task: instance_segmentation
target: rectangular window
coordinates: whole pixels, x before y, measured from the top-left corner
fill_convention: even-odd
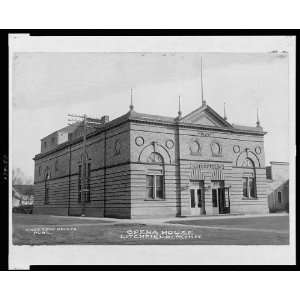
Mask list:
[[[147,198],[154,199],[154,192],[153,194],[154,188],[154,176],[152,175],[147,175],[146,178],[146,185],[147,195],[146,193]]]
[[[81,202],[81,179],[82,167],[80,164],[78,167],[78,202]]]
[[[90,181],[91,169],[91,165],[92,164],[88,163],[87,168],[87,194],[86,201],[88,202],[92,201],[90,199]]]
[[[278,203],[281,203],[282,201],[281,195],[282,197],[280,190],[278,193]]]
[[[202,206],[202,196],[201,189],[197,189],[198,204],[198,207],[201,208]]]
[[[163,199],[163,176],[161,175],[157,175],[155,176],[156,178],[156,198]]]
[[[217,200],[217,189],[212,189],[212,201],[213,207],[218,207]]]
[[[191,200],[191,208],[195,208],[195,201],[194,190],[192,189],[190,190]]]
[[[249,178],[246,177],[242,178],[243,182],[243,195],[244,197],[248,197],[248,179]]]
[[[163,199],[164,197],[164,186],[163,175],[146,175],[146,198],[149,199]]]
[[[254,178],[249,178],[249,185],[250,197],[254,198],[256,197],[255,192],[255,185]]]

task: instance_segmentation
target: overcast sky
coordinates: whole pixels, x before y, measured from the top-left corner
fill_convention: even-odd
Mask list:
[[[289,161],[288,114],[288,56],[271,53],[236,54],[232,53],[138,53],[31,53],[20,52],[13,55],[12,70],[12,95],[13,113],[12,140],[13,168],[20,167],[28,177],[33,177],[34,165],[32,158],[40,152],[40,139],[54,131],[67,125],[67,113],[87,114],[93,117],[108,115],[113,119],[127,112],[130,104],[130,88],[133,88],[134,109],[138,112],[176,117],[178,109],[178,97],[180,94],[183,116],[201,105],[200,72],[200,57],[203,57],[204,98],[211,107],[223,116],[223,103],[226,102],[228,122],[255,126],[257,105],[259,108],[261,125],[268,133],[265,137],[266,162],[273,161]]]

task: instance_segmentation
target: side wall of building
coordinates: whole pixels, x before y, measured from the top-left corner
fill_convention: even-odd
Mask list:
[[[87,139],[87,148],[88,162],[91,166],[90,183],[90,201],[85,203],[84,208],[84,212],[86,216],[130,217],[130,198],[129,177],[123,177],[124,173],[129,172],[129,128],[128,124],[124,124],[105,132],[99,133]],[[81,143],[69,145],[62,149],[51,153],[35,160],[35,183],[34,188],[35,194],[34,213],[39,214],[72,215],[81,215],[83,211],[83,204],[79,195],[79,167],[81,164],[81,154],[82,152]],[[46,184],[48,188],[48,204],[45,203]],[[50,176],[46,183],[45,179],[48,173]]]

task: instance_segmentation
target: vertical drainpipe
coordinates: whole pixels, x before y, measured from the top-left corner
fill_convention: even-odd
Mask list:
[[[106,216],[106,149],[107,145],[106,140],[107,136],[107,132],[105,129],[104,134],[104,210],[103,214],[105,218]]]
[[[69,177],[68,175],[69,179],[69,186],[68,201],[68,217],[70,214],[70,209],[71,193],[70,195],[71,191],[71,144],[69,147]]]

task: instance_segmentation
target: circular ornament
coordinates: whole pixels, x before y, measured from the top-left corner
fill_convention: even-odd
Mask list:
[[[214,156],[215,155],[219,155],[221,152],[221,146],[218,144],[220,143],[214,142],[211,144],[211,150]]]
[[[199,153],[200,151],[200,146],[199,142],[195,140],[196,141],[194,141],[191,143],[189,149],[190,147],[190,151],[193,155],[193,153]]]
[[[255,152],[258,154],[262,153],[261,152],[261,147],[257,146],[255,149]]]
[[[135,142],[137,146],[142,146],[144,144],[144,140],[143,137],[139,136],[140,137],[136,137]]]
[[[239,153],[240,151],[240,146],[238,145],[234,145],[233,148],[234,153]]]
[[[167,140],[166,142],[166,146],[168,149],[172,149],[174,147],[174,143],[173,140],[169,139],[171,140]]]

